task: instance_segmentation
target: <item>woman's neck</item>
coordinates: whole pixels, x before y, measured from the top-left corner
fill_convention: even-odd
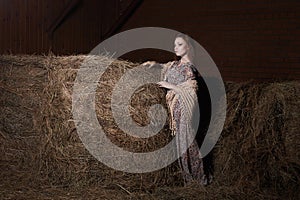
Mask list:
[[[182,63],[182,64],[191,62],[189,58],[186,56],[185,56],[181,58],[179,62]]]

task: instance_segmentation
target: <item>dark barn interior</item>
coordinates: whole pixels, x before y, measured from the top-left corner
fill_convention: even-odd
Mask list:
[[[299,131],[300,104],[299,100],[300,90],[300,0],[233,0],[229,1],[213,0],[75,0],[1,0],[0,5],[0,173],[0,199],[299,199],[300,148]],[[92,49],[105,40],[121,32],[142,27],[159,27],[171,29],[187,34],[199,43],[208,53],[216,64],[224,82],[227,100],[227,112],[223,131],[213,151],[214,181],[208,186],[195,185],[183,186],[179,170],[176,161],[162,170],[139,174],[123,172],[109,168],[92,156],[84,146],[78,136],[72,115],[72,96],[74,83],[79,67],[87,60],[91,63],[104,63],[110,60],[104,56],[94,57],[89,55]],[[113,62],[101,77],[96,93],[95,108],[98,120],[111,141],[125,149],[138,152],[148,152],[164,146],[170,139],[170,131],[166,125],[159,135],[148,139],[128,137],[116,125],[111,110],[110,102],[114,86],[126,71],[135,67],[140,63],[151,60],[164,63],[174,59],[173,53],[156,49],[140,49],[122,55],[119,60]],[[150,106],[157,103],[165,105],[165,91],[155,85],[147,85],[133,95],[131,103],[131,117],[142,126],[146,126],[149,120],[147,114]]]
[[[137,0],[109,0],[37,1],[2,0],[0,8],[1,12],[1,40],[0,47],[1,53],[26,54],[47,54],[50,50],[56,55],[87,54],[98,44],[103,40],[119,32],[134,28],[151,26],[174,29],[189,35],[199,42],[209,53],[217,64],[224,79],[231,81],[238,81],[252,79],[262,80],[279,79],[299,79],[299,21],[300,17],[299,10],[300,3],[295,0],[289,0],[285,1],[277,0],[258,1],[234,0],[229,2],[206,0],[190,0],[186,1],[162,0],[145,1]],[[150,55],[143,53],[129,57],[134,61],[143,61],[154,58],[150,51]],[[168,60],[163,56],[155,52],[155,59],[163,61]]]

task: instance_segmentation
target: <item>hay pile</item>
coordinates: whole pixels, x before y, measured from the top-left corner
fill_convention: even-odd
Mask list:
[[[226,83],[226,89],[228,105],[226,122],[220,139],[214,151],[215,180],[211,185],[205,188],[194,185],[183,189],[177,162],[166,168],[155,172],[142,174],[131,174],[112,170],[93,158],[85,148],[78,136],[72,119],[71,106],[72,89],[77,71],[84,59],[90,59],[94,64],[110,59],[105,57],[77,56],[59,57],[51,55],[45,56],[0,56],[0,105],[1,109],[0,120],[0,174],[2,178],[0,182],[0,194],[7,198],[14,198],[18,196],[23,196],[39,198],[76,198],[80,197],[93,198],[121,199],[134,197],[144,199],[176,199],[183,198],[192,199],[205,198],[209,199],[250,198],[267,198],[272,199],[288,196],[293,197],[298,194],[299,186],[299,168],[300,164],[299,153],[299,102],[300,82],[256,83]],[[112,89],[118,80],[126,70],[133,68],[138,64],[123,61],[115,61],[103,75],[99,81],[96,98],[97,105],[96,110],[98,120],[109,138],[116,144],[128,150],[139,152],[151,151],[163,146],[170,141],[170,133],[167,126],[156,136],[148,139],[137,139],[124,134],[116,125],[110,110],[110,97]],[[154,85],[146,85],[133,96],[132,103],[132,112],[133,118],[138,124],[145,125],[149,120],[146,114],[151,104],[160,103],[165,105],[164,96],[164,91]]]
[[[128,189],[139,189],[156,187],[156,185],[172,185],[178,182],[178,175],[177,165],[166,168],[158,172],[146,174],[130,174],[112,170],[101,163],[88,153],[78,136],[73,121],[72,123],[71,102],[72,87],[75,79],[77,70],[82,62],[87,57],[83,56],[60,57],[50,56],[1,56],[1,109],[5,111],[1,113],[1,156],[2,160],[1,165],[3,176],[8,178],[9,183],[14,175],[17,181],[59,186],[57,187],[96,185],[122,185]],[[111,92],[111,88],[126,69],[136,66],[131,63],[115,61],[110,67],[99,82],[96,102],[99,121],[112,141],[125,148],[137,151],[147,151],[152,150],[169,141],[170,133],[165,129],[156,137],[151,138],[147,141],[126,136],[117,128],[110,111],[110,101],[108,97]],[[134,108],[133,113],[135,120],[139,123],[144,123],[147,110],[143,109],[142,114],[138,113],[141,109],[164,99],[164,91],[156,86],[149,85],[144,88],[143,94],[137,93],[132,101]],[[90,57],[97,63],[109,59],[104,57]],[[138,103],[144,99],[148,99],[148,102]],[[138,97],[143,95],[143,99]],[[150,89],[154,92],[149,93]]]
[[[221,183],[242,188],[251,186],[265,189],[270,189],[280,193],[285,192],[297,191],[299,188],[299,163],[299,144],[299,106],[300,82],[283,82],[281,83],[242,83],[238,84],[232,83],[227,83],[227,98],[228,102],[227,115],[225,126],[220,139],[218,148],[215,148],[215,160],[217,179]]]

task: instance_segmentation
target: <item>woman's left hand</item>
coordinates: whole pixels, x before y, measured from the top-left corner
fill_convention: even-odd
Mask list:
[[[156,83],[161,87],[169,89],[173,89],[174,87],[174,85],[168,82],[164,81],[159,81],[161,82]]]

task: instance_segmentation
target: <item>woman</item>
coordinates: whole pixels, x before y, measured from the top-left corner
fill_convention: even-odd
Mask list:
[[[171,116],[170,125],[172,133],[176,138],[177,150],[178,154],[182,155],[179,159],[179,165],[181,169],[185,185],[195,181],[203,185],[207,185],[211,180],[211,176],[204,171],[203,160],[202,160],[199,146],[200,142],[194,139],[189,147],[188,146],[187,138],[191,136],[193,129],[192,120],[193,122],[193,108],[198,102],[197,94],[199,82],[199,74],[194,66],[192,62],[194,54],[194,50],[188,35],[181,34],[176,36],[174,43],[174,51],[179,60],[160,65],[163,67],[162,72],[162,77],[163,81],[157,83],[159,86],[168,89],[166,99]],[[157,65],[154,61],[149,61],[142,64],[152,66]],[[203,138],[203,136],[197,136],[197,138]]]

